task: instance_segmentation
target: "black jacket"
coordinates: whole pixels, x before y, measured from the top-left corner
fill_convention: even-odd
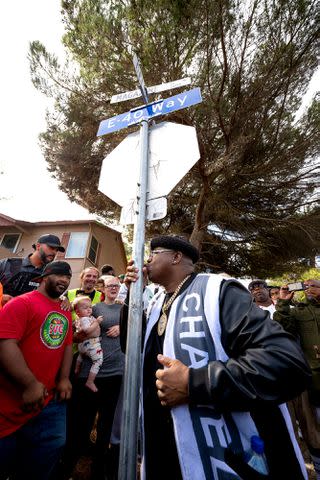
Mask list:
[[[212,405],[224,412],[241,411],[250,411],[260,434],[265,442],[266,454],[273,479],[293,478],[297,480],[303,478],[282,415],[279,410],[278,405],[292,399],[306,389],[311,379],[311,373],[300,348],[293,336],[283,330],[281,326],[270,318],[269,312],[261,309],[254,304],[248,291],[238,282],[231,280],[224,280],[221,285],[219,300],[220,306],[221,339],[223,347],[230,358],[226,362],[214,361],[199,369],[190,369],[189,390],[190,404],[201,404]],[[146,354],[151,351],[155,356],[159,342],[156,335],[156,328],[153,328],[146,349]],[[127,307],[123,305],[121,323],[121,345],[125,346],[127,312]],[[159,435],[159,427],[166,422],[159,420],[161,409],[157,409],[157,428],[150,424],[144,426],[152,436]],[[148,379],[144,374],[144,396],[156,381],[149,367]],[[242,465],[234,466],[240,475]],[[242,472],[244,479],[251,478]],[[149,362],[153,358],[149,353]],[[185,288],[191,283],[187,281]],[[155,368],[161,368],[155,364]]]
[[[221,339],[223,347],[230,358],[227,362],[215,361],[200,369],[191,369],[189,388],[191,402],[208,404],[212,402],[223,411],[242,410],[248,410],[266,402],[274,405],[283,403],[299,395],[311,382],[311,373],[300,346],[293,336],[285,331],[278,323],[270,318],[269,312],[260,308],[253,302],[250,294],[236,282],[229,280],[222,283],[220,294],[220,311]]]
[[[3,293],[14,297],[34,290],[38,288],[40,282],[36,282],[33,280],[42,274],[44,266],[40,267],[35,267],[30,261],[31,253],[28,257],[22,258],[7,258],[0,260],[0,281],[3,286]]]

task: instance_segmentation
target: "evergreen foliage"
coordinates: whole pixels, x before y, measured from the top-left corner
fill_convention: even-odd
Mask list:
[[[295,116],[310,80],[318,65],[319,39],[319,6],[316,0],[252,0],[245,2],[238,0],[63,0],[62,16],[66,32],[63,39],[69,62],[63,67],[38,41],[30,45],[30,63],[33,82],[38,89],[55,100],[55,109],[47,115],[47,130],[41,136],[41,143],[50,172],[70,198],[110,221],[119,218],[119,207],[97,190],[97,186],[102,160],[129,133],[128,129],[99,139],[95,135],[100,121],[139,105],[139,100],[113,105],[108,102],[112,94],[136,89],[136,80],[128,45],[128,37],[141,60],[146,85],[154,85],[191,75],[193,85],[201,87],[203,104],[171,114],[166,120],[196,126],[202,158],[169,195],[169,211],[165,219],[147,224],[147,235],[166,232],[190,235],[193,242],[201,248],[202,268],[225,271],[236,276],[272,276],[287,271],[294,265],[309,261],[320,248],[319,159],[320,137],[319,132],[320,117],[319,98],[315,97],[308,111],[299,118]],[[176,94],[175,90],[165,92],[164,97]]]

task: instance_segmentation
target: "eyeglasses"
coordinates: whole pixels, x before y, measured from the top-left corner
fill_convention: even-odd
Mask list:
[[[155,250],[151,251],[149,257],[153,258],[154,256],[154,255],[167,252],[173,252],[173,250],[167,249],[163,249],[161,250]]]
[[[110,289],[115,288],[120,288],[120,285],[118,284],[109,284],[111,285],[107,285],[104,287]]]

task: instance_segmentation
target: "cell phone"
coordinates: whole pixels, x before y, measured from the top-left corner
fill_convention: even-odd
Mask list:
[[[287,284],[288,290],[292,292],[293,291],[301,291],[306,289],[306,288],[303,282],[294,282],[296,283],[291,283]]]

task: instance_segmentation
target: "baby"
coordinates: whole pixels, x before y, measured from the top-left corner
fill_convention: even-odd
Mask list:
[[[92,366],[91,366],[87,381],[85,385],[94,392],[97,392],[98,390],[94,382],[97,374],[103,362],[103,354],[100,342],[100,324],[104,317],[93,318],[92,313],[92,306],[90,298],[85,296],[77,296],[72,304],[74,310],[77,316],[75,323],[76,331],[79,332],[81,331],[91,337],[78,344],[78,348],[79,354],[77,358],[75,369],[75,373],[79,374],[84,355],[88,356],[92,361]]]

